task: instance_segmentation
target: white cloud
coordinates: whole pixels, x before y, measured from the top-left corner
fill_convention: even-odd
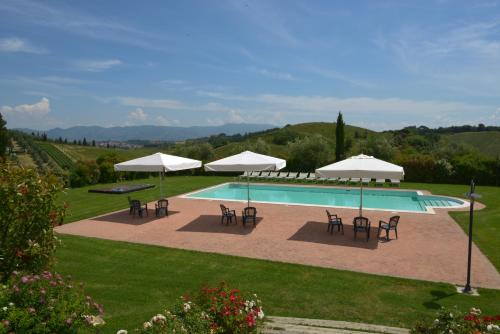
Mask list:
[[[49,52],[46,49],[34,46],[27,41],[16,37],[9,38],[4,38],[0,39],[0,52],[8,52],[12,53],[19,52],[39,54],[44,54]]]
[[[245,122],[245,119],[243,117],[239,112],[235,110],[231,110],[230,112],[229,110],[229,114],[228,121],[230,123],[241,123]]]
[[[105,60],[78,60],[73,62],[73,64],[78,70],[90,72],[99,72],[107,70],[111,68],[122,64],[122,61],[118,59],[109,59]]]
[[[148,118],[148,114],[144,112],[145,111],[141,108],[137,108],[136,110],[129,113],[128,118],[133,121],[139,121],[143,122],[144,121]]]
[[[293,81],[297,79],[289,73],[272,71],[262,68],[260,69],[253,69],[253,71],[262,75],[270,78],[284,80]]]
[[[130,106],[146,108],[170,109],[177,110],[181,109],[185,109],[187,107],[181,101],[170,99],[153,99],[130,97],[117,97],[116,100],[121,104],[126,106]]]
[[[138,29],[127,23],[122,23],[106,17],[101,17],[92,15],[83,11],[76,10],[74,6],[70,7],[68,3],[50,4],[47,2],[23,0],[17,0],[13,1],[0,1],[0,10],[5,11],[10,17],[14,17],[18,22],[27,22],[84,36],[99,40],[105,40],[147,49],[167,51],[173,49],[170,45],[166,47],[165,39],[166,41],[165,32],[156,35],[150,31],[145,31]]]
[[[0,111],[6,113],[16,113],[34,115],[44,115],[48,114],[51,110],[49,98],[43,97],[40,101],[33,104],[23,104],[15,106],[9,106],[5,105],[0,107]]]
[[[156,117],[156,120],[157,124],[165,126],[178,125],[180,124],[180,121],[176,119],[172,120],[170,120],[164,116],[160,115]]]

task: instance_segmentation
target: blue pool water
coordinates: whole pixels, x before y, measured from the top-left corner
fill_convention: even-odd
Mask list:
[[[251,201],[291,204],[299,204],[342,207],[359,207],[360,197],[360,188],[345,189],[339,188],[271,185],[250,185],[250,195]],[[399,211],[408,211],[423,212],[428,211],[426,207],[454,207],[461,206],[463,202],[456,199],[440,196],[421,195],[414,191],[363,189],[363,208],[370,209],[379,209]],[[186,196],[192,198],[231,200],[238,200],[245,201],[247,197],[247,185],[238,183],[229,183],[192,193]]]

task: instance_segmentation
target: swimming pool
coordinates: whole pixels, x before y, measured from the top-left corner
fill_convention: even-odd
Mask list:
[[[340,188],[305,186],[271,185],[250,184],[250,197],[253,202],[324,206],[358,208],[360,203],[360,188]],[[363,208],[394,211],[428,212],[435,208],[453,208],[466,206],[466,202],[453,198],[430,195],[423,195],[416,191],[383,190],[375,189],[363,189]],[[243,183],[227,183],[188,194],[184,197],[191,198],[242,201],[247,200],[247,185]]]

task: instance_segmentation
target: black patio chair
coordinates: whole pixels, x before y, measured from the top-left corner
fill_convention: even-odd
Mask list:
[[[127,198],[129,205],[129,214],[132,214],[133,212],[132,200],[130,196],[127,196]]]
[[[155,204],[155,213],[156,217],[164,216],[168,216],[168,207],[169,203],[167,199],[161,199],[156,203]]]
[[[143,215],[145,212],[147,217],[148,216],[148,212],[147,203],[143,205],[140,204],[142,203],[138,200],[131,200],[131,205],[133,217],[134,215],[134,218],[137,213],[139,217],[143,217]]]
[[[386,234],[386,239],[388,242],[389,238],[389,233],[390,229],[395,231],[396,239],[398,238],[397,229],[398,224],[399,222],[400,216],[391,216],[388,223],[384,221],[380,220],[379,223],[378,232],[377,237],[380,237],[380,234],[381,230],[385,230]]]
[[[246,207],[242,212],[242,216],[243,226],[245,226],[246,222],[249,221],[253,221],[253,226],[256,227],[256,219],[257,211],[255,207]]]
[[[221,221],[221,225],[224,221],[225,218],[228,225],[231,220],[231,223],[233,218],[235,219],[235,223],[237,223],[237,218],[235,210],[230,210],[222,204],[220,204],[220,207],[222,212]]]
[[[326,211],[328,218],[328,224],[327,231],[329,231],[332,235],[333,233],[334,229],[336,226],[339,233],[342,229],[342,234],[344,234],[344,230],[343,226],[342,219],[335,214],[331,214],[327,209]]]
[[[356,217],[353,219],[354,233],[354,238],[356,241],[357,234],[358,232],[362,232],[366,233],[366,241],[368,242],[370,235],[370,230],[371,224],[368,218],[359,216],[360,217]]]

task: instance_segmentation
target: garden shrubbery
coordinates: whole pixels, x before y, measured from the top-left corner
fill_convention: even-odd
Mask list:
[[[438,312],[435,320],[429,323],[423,322],[418,324],[411,330],[411,334],[440,334],[444,333],[457,334],[476,334],[487,333],[496,334],[500,333],[500,315],[492,316],[486,316],[481,314],[481,310],[472,307],[469,312],[465,314],[457,309],[444,309],[444,308]]]
[[[104,324],[102,318],[103,308],[90,297],[85,295],[82,286],[73,282],[69,276],[65,278],[58,274],[47,271],[37,274],[22,274],[14,271],[7,283],[0,288],[0,333],[78,333],[83,328],[93,329]]]
[[[257,333],[263,323],[264,313],[262,309],[261,302],[256,295],[245,294],[236,289],[229,288],[225,283],[221,283],[218,287],[213,288],[207,287],[202,288],[197,294],[191,297],[187,296],[182,297],[179,302],[171,310],[167,310],[162,314],[157,314],[143,324],[143,327],[136,331],[143,334],[184,333],[202,334],[209,333],[221,333],[244,334]],[[119,334],[126,333],[126,330],[120,330]]]
[[[39,272],[50,265],[56,245],[56,241],[52,227],[59,224],[63,219],[65,208],[60,205],[56,204],[56,197],[61,190],[61,185],[56,177],[51,175],[42,176],[32,169],[26,169],[18,167],[2,165],[0,169],[0,197],[3,201],[0,210],[0,280],[5,281],[14,270],[23,271]]]

